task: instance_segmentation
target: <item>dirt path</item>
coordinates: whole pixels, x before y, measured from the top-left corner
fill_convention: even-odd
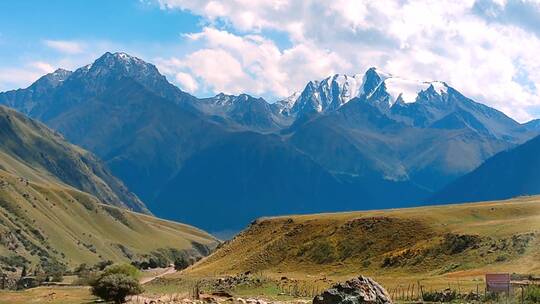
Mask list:
[[[170,274],[174,273],[177,271],[173,268],[175,267],[167,267],[169,268],[165,268],[164,271],[156,275],[148,277],[142,278],[140,281],[141,284],[145,284],[152,281],[156,279],[164,276]]]

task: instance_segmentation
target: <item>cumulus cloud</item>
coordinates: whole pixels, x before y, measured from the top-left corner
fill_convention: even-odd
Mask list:
[[[180,84],[181,89],[191,93],[195,92],[198,88],[198,86],[197,82],[189,73],[178,72],[175,77],[176,81]]]
[[[183,78],[188,73],[201,80],[203,87],[212,92],[224,92],[230,94],[236,94],[245,92],[259,95],[269,93],[275,96],[286,96],[307,83],[313,75],[326,75],[343,69],[349,64],[328,50],[319,50],[314,46],[303,44],[298,44],[283,51],[278,48],[274,42],[260,35],[253,34],[240,36],[229,32],[211,27],[206,27],[201,32],[186,35],[188,39],[203,43],[204,47],[181,58],[158,59],[157,64],[161,71],[167,74],[174,75],[178,80],[178,73]]]
[[[61,40],[43,40],[44,44],[49,47],[59,52],[67,54],[79,54],[84,52],[84,48],[82,44],[80,42]]]
[[[202,31],[188,35],[188,39],[201,43],[201,48],[181,58],[169,58],[183,63],[172,68],[176,72],[188,73],[201,82],[201,87],[233,93],[241,91],[284,97],[293,90],[300,90],[309,79],[320,79],[334,73],[362,73],[371,66],[376,66],[388,72],[404,77],[423,80],[443,80],[472,98],[500,109],[521,121],[532,118],[530,112],[540,106],[540,61],[536,60],[540,47],[540,2],[536,0],[474,0],[408,1],[397,0],[363,1],[358,0],[308,1],[272,0],[267,1],[223,0],[157,0],[163,9],[183,9],[204,17],[209,24]],[[278,47],[279,41],[272,40],[270,32],[283,33],[290,42],[286,48]]]
[[[45,74],[53,72],[55,69],[50,63],[41,61],[34,61],[36,62],[31,62],[22,67],[10,67],[0,68],[0,91],[21,87],[20,86],[21,83],[27,85],[28,85],[39,78]]]

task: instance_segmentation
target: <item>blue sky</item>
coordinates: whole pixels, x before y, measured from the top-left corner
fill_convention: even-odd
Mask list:
[[[128,0],[61,1],[57,0],[47,1],[0,1],[0,66],[21,66],[30,61],[56,62],[61,61],[66,54],[46,45],[45,40],[62,41],[88,42],[91,48],[93,43],[104,45],[97,47],[96,52],[108,47],[113,51],[130,51],[143,54],[147,56],[154,56],[164,49],[169,48],[171,53],[180,55],[190,49],[180,44],[182,33],[194,32],[201,29],[201,17],[178,10],[161,10],[157,4]]]
[[[536,0],[462,0],[421,1],[385,0],[377,1],[345,0],[326,1],[322,0],[303,1],[281,0],[95,0],[91,1],[55,0],[0,0],[0,91],[27,86],[38,77],[59,67],[74,69],[91,62],[106,51],[123,51],[154,63],[169,80],[185,90],[199,96],[206,96],[222,92],[234,94],[244,92],[274,100],[301,90],[307,81],[326,77],[334,73],[358,74],[373,66],[400,77],[418,80],[442,80],[474,99],[499,109],[520,121],[540,117],[540,67],[540,2]]]

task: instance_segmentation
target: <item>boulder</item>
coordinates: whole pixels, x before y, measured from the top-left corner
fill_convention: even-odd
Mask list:
[[[362,303],[385,304],[392,304],[392,300],[386,290],[379,284],[370,278],[362,276],[350,280],[336,284],[313,299],[313,304],[358,304]]]

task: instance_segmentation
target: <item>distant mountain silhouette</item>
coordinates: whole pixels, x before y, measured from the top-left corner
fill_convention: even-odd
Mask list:
[[[537,137],[513,149],[499,153],[489,159],[476,169],[453,182],[434,195],[428,202],[443,203],[452,203],[507,199],[518,196],[540,194],[540,137]]]

